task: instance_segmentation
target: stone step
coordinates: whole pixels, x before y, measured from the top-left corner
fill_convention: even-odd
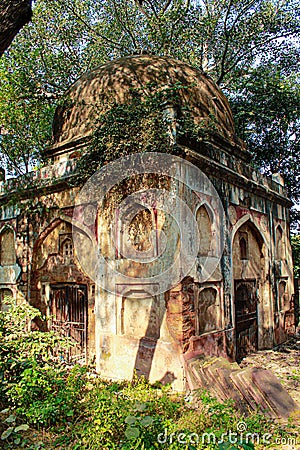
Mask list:
[[[209,386],[213,386],[213,388],[217,393],[217,398],[221,400],[221,401],[235,397],[234,400],[238,400],[238,394],[236,393],[233,385],[225,375],[225,372],[222,374],[223,371],[227,371],[230,373],[240,369],[237,363],[231,363],[225,359],[221,358],[215,358],[206,362],[206,365],[202,369],[203,375],[208,381]]]
[[[225,398],[217,383],[213,376],[206,371],[209,366],[207,359],[206,361],[199,359],[201,360],[194,360],[189,363],[189,370],[193,375],[194,379],[198,381],[198,389],[203,389],[208,391],[216,398],[221,401]]]
[[[213,393],[214,391],[215,395],[214,395],[219,401],[223,402],[225,398],[226,400],[224,386],[219,381],[218,376],[215,370],[210,367],[207,367],[203,369],[203,376],[207,381],[207,382],[210,387],[210,392]]]

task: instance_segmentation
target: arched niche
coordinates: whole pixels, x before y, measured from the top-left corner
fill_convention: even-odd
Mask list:
[[[278,304],[279,310],[284,310],[289,309],[289,298],[287,288],[287,280],[280,280],[278,284]]]
[[[240,252],[240,256],[241,260],[247,260],[248,258],[248,246],[247,239],[245,237],[241,236],[239,242]]]
[[[36,269],[41,268],[45,263],[48,257],[52,255],[58,255],[62,258],[61,262],[63,262],[63,258],[66,257],[66,263],[69,264],[73,258],[74,248],[73,250],[72,228],[72,224],[64,220],[59,219],[50,224],[48,228],[43,232],[36,244],[34,248],[34,264]]]
[[[232,250],[233,272],[234,279],[245,279],[247,278],[252,279],[261,278],[265,270],[265,262],[264,258],[265,248],[264,241],[259,231],[253,223],[249,220],[239,227],[234,236]]]
[[[73,262],[74,254],[74,250],[72,237],[70,236],[66,236],[68,237],[62,237],[61,240],[60,247],[60,251],[65,263],[69,263],[69,264]]]
[[[209,286],[200,290],[198,297],[196,306],[197,328],[197,334],[199,335],[220,329],[221,323],[221,314],[219,296],[218,290],[214,286]]]
[[[279,225],[276,229],[275,239],[276,239],[275,255],[275,259],[280,261],[285,259],[285,250],[284,235],[282,227]]]
[[[158,251],[157,232],[157,219],[152,208],[148,208],[137,203],[134,203],[121,210],[119,213],[118,225],[119,231],[119,242],[121,252],[119,256],[123,256],[128,257],[133,256],[139,252],[142,252],[144,257],[152,257],[156,255]]]
[[[75,228],[70,217],[63,215],[54,220],[43,231],[35,242],[33,250],[32,265],[32,273],[48,270],[47,274],[47,278],[54,277],[63,278],[66,282],[68,277],[76,277],[76,271],[80,280],[91,277],[95,272],[95,247],[96,243],[87,232],[87,230],[77,227]],[[68,274],[63,275],[62,269],[67,271]],[[80,257],[78,257],[78,252],[81,252]],[[74,235],[74,229],[77,231]]]
[[[9,228],[5,228],[1,231],[0,236],[0,262],[1,266],[10,266],[16,264],[15,238],[14,231]]]
[[[152,215],[150,210],[146,208],[137,212],[131,221],[128,227],[128,236],[131,244],[135,250],[143,252],[148,251],[152,248],[153,244],[151,241],[151,234],[153,230],[153,220]]]
[[[212,225],[213,217],[211,212],[205,205],[201,205],[196,212],[196,219],[198,228],[199,236],[199,256],[208,256],[212,249]]]
[[[49,294],[50,296],[49,286],[66,283],[85,284],[90,284],[90,279],[75,257],[71,218],[66,220],[57,218],[45,228],[35,243],[33,250],[31,285],[31,300],[33,304],[44,311],[49,301]],[[84,239],[82,245],[82,249],[87,260],[91,260],[91,265],[94,263],[90,256],[93,249],[92,244],[88,247],[89,239]],[[85,232],[81,233],[86,237]]]

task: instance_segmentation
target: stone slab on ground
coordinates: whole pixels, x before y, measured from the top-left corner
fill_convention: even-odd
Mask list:
[[[288,341],[278,346],[272,350],[261,350],[249,355],[242,360],[240,364],[242,368],[248,367],[266,369],[271,370],[274,375],[281,381],[282,385],[288,392],[298,405],[300,405],[300,364],[299,366],[300,358],[300,335],[298,335],[289,337]]]
[[[243,413],[246,414],[248,413],[248,409],[241,394],[236,388],[233,383],[230,377],[232,373],[232,371],[228,369],[220,368],[216,368],[217,372],[220,379],[224,387],[225,400],[226,399],[232,399],[234,402],[235,407]]]
[[[263,412],[268,416],[274,419],[288,419],[291,414],[299,410],[299,407],[271,371],[260,368],[250,367],[242,368],[236,363],[231,363],[224,358],[210,357],[204,357],[202,355],[186,361],[187,380],[191,390],[202,389],[207,391],[220,402],[230,399],[233,399],[235,405],[242,413],[247,414],[250,410]]]
[[[288,419],[292,413],[300,409],[297,404],[283,387],[278,379],[270,370],[265,370],[252,368],[254,369],[251,369],[252,373],[252,379],[254,383],[263,394],[277,415],[279,417]]]
[[[252,410],[255,411],[259,410],[264,413],[268,416],[272,418],[276,418],[277,414],[273,410],[271,405],[267,400],[265,396],[257,386],[253,383],[252,374],[252,369],[244,369],[237,372],[232,373],[230,376],[234,384],[241,394],[242,396],[247,402]]]

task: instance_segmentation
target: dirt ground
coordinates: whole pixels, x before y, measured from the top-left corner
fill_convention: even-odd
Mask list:
[[[280,380],[291,396],[298,404],[300,409],[300,334],[289,337],[288,341],[278,346],[271,350],[261,350],[244,358],[240,364],[241,367],[256,367],[271,370]]]

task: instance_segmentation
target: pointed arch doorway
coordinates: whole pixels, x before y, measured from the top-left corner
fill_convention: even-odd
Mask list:
[[[234,295],[235,326],[236,340],[236,360],[239,361],[250,353],[258,349],[259,333],[259,305],[261,294],[261,283],[265,276],[265,271],[264,244],[263,239],[258,230],[252,222],[248,220],[236,231],[233,242],[233,273]]]

